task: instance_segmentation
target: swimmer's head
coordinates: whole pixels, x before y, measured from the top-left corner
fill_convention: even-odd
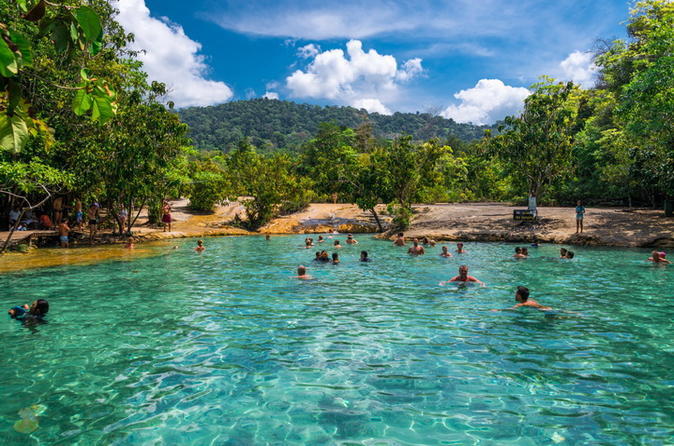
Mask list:
[[[352,239],[353,237],[353,235],[352,234],[348,234],[347,237],[348,239]]]
[[[30,314],[37,316],[43,316],[47,314],[49,310],[49,305],[47,301],[43,299],[38,299],[31,304],[30,310]]]
[[[560,248],[560,255],[565,257],[568,252],[568,250],[564,248]]]
[[[361,260],[369,258],[368,257],[368,252],[366,251],[361,251],[360,256]]]
[[[566,258],[569,259],[573,259],[575,255],[575,253],[574,252],[569,250],[568,252],[567,250]]]
[[[333,261],[337,261],[339,260],[339,256],[338,253],[333,253],[332,255],[332,259]]]
[[[443,253],[447,253],[448,249],[447,246],[442,246],[442,251]]]
[[[320,241],[324,240],[323,236],[321,235],[319,235],[318,240]]]
[[[270,235],[268,234],[265,236],[265,240],[270,240]]]
[[[298,276],[302,276],[306,275],[306,267],[305,267],[301,265],[299,267],[298,265],[297,272]]]
[[[198,240],[197,243],[197,244],[199,247],[203,246],[203,242],[202,240]]]
[[[658,251],[652,251],[651,255],[654,262],[660,260],[660,252]]]
[[[334,246],[338,246],[340,244],[339,240],[335,240],[334,242]]]
[[[455,245],[460,249],[465,245],[461,242],[459,242]]]
[[[318,250],[315,254],[316,259],[319,259],[321,255],[321,252],[319,251]]]
[[[528,300],[529,294],[529,289],[526,287],[522,286],[518,286],[516,292],[515,297],[518,302],[525,302]]]
[[[463,277],[467,276],[468,272],[468,267],[465,265],[461,265],[459,268],[459,276]]]
[[[520,254],[522,252],[522,248],[518,247],[515,248],[515,253],[518,254]]]
[[[416,238],[413,243],[413,244],[416,248],[419,244],[419,242]]]

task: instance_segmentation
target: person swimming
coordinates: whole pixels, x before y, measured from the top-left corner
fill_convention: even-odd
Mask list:
[[[442,251],[440,255],[441,257],[445,257],[447,258],[452,257],[452,255],[448,250],[447,246],[442,246]]]
[[[405,233],[402,232],[398,233],[396,238],[393,243],[394,246],[405,246],[406,243],[405,239],[404,234]]]
[[[325,240],[322,235],[319,235],[318,240],[317,239],[318,243],[323,243]]]
[[[125,246],[125,248],[130,249],[134,249],[135,247],[135,241],[134,237],[129,237]]]
[[[314,257],[313,261],[321,261],[321,251],[316,251],[315,255],[315,259]]]
[[[457,245],[457,250],[456,252],[460,254],[467,253],[465,252],[468,252],[463,249],[464,245],[462,242],[457,242],[456,247]]]
[[[513,256],[513,258],[518,259],[522,259],[527,257],[523,254],[522,249],[521,247],[516,247],[515,249],[515,253]]]
[[[332,262],[330,262],[334,265],[336,265],[340,263],[339,254],[337,253],[333,253],[332,256]]]
[[[522,247],[521,250],[521,254],[524,255],[525,258],[527,258],[529,254],[528,249],[528,247]]]
[[[464,282],[462,283],[470,282],[477,283],[484,286],[485,283],[472,276],[468,275],[468,267],[465,265],[461,265],[459,268],[458,275],[447,281],[441,282],[440,283],[441,286],[452,282]]]
[[[26,305],[13,307],[13,308],[7,311],[10,317],[17,320],[28,321],[42,321],[49,310],[49,303],[43,299],[39,299],[31,303],[31,306]]]
[[[419,244],[418,240],[414,239],[413,246],[408,249],[408,254],[415,255],[421,255],[425,254],[425,252],[424,247]]]
[[[270,235],[268,234],[265,235],[265,240],[268,241],[270,240]]]
[[[650,262],[662,264],[672,264],[670,263],[672,262],[665,258],[664,253],[657,251],[652,251],[651,255],[652,256],[648,258],[649,263]]]
[[[311,275],[307,274],[307,271],[305,266],[300,265],[297,269],[297,276],[294,277],[301,280],[312,280],[313,278]]]
[[[358,241],[354,239],[352,234],[348,234],[347,238],[346,243],[352,245],[358,244]]]
[[[323,250],[320,254],[320,261],[326,263],[330,261],[329,255],[328,255],[327,251]]]
[[[544,306],[540,304],[534,300],[529,298],[530,293],[528,288],[523,286],[518,286],[515,295],[515,299],[517,304],[512,307],[505,309],[495,309],[491,311],[505,311],[514,310],[518,308],[524,307],[528,307],[536,309],[543,311],[547,311],[554,310],[550,307]]]
[[[198,240],[197,242],[197,246],[195,247],[195,251],[197,252],[201,252],[205,251],[206,248],[205,247],[202,240]]]
[[[435,247],[436,243],[434,240],[427,238],[429,237],[424,236],[422,240],[422,244],[425,246]]]
[[[368,252],[366,251],[361,251],[360,256],[360,262],[370,262],[371,260],[368,256]]]
[[[333,244],[333,246],[335,249],[339,249],[342,248],[342,247],[339,240],[335,240]]]

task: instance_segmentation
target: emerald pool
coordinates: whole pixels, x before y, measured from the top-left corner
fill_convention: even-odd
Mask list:
[[[205,239],[207,251],[200,255],[193,251],[194,239],[176,242],[180,249],[157,248],[157,256],[87,265],[30,270],[0,276],[0,302],[4,308],[46,297],[51,306],[47,324],[27,328],[5,315],[0,326],[0,445],[355,445],[551,445],[671,445],[674,432],[674,265],[666,267],[647,264],[647,250],[577,248],[574,261],[557,260],[559,246],[530,247],[530,259],[512,261],[513,244],[466,243],[467,253],[447,259],[439,257],[440,245],[418,258],[408,257],[406,250],[362,235],[359,246],[344,246],[341,265],[317,265],[312,260],[316,249],[302,250],[303,236]],[[488,310],[511,306],[516,285],[527,285],[538,302],[573,313],[550,316],[534,310],[496,313]],[[21,409],[35,405],[45,406],[37,431],[27,434],[13,430]],[[438,286],[438,282],[452,278],[460,264],[468,264],[471,274],[486,282],[488,287]],[[314,281],[293,280],[294,270],[299,263],[308,265]],[[373,261],[364,265],[357,260],[361,248],[369,251]]]

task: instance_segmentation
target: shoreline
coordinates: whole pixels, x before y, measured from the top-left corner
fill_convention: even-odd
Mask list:
[[[629,248],[674,248],[674,219],[667,219],[658,211],[640,209],[627,211],[615,208],[588,208],[584,234],[576,234],[572,208],[539,208],[540,221],[533,223],[512,221],[512,212],[516,207],[495,203],[475,203],[471,204],[448,204],[416,205],[412,224],[405,234],[407,239],[427,237],[439,242],[485,242],[530,243],[534,242],[582,246]],[[123,247],[123,239],[108,240],[95,245],[81,244],[67,250],[60,248],[45,248],[33,249],[26,253],[10,252],[0,257],[0,274],[27,269],[73,264],[86,264],[116,258],[135,257],[175,239],[235,236],[251,236],[309,234],[326,234],[335,229],[341,234],[351,233],[368,234],[380,239],[391,239],[390,232],[379,233],[370,215],[351,204],[337,204],[315,203],[300,212],[277,218],[255,232],[227,225],[240,210],[238,203],[216,209],[212,214],[192,214],[183,209],[176,212],[176,220],[171,232],[141,226],[133,228],[137,247],[134,251]],[[391,221],[387,215],[380,215],[385,225]],[[176,202],[178,209],[185,208],[186,202]]]

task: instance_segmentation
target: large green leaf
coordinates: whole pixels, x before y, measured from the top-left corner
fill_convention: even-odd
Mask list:
[[[104,96],[94,96],[93,101],[92,118],[94,121],[98,121],[103,124],[109,120],[115,115],[115,111],[112,102],[111,98]]]
[[[94,10],[86,6],[82,6],[74,10],[74,15],[84,34],[87,41],[92,42],[96,41],[102,35],[102,28],[99,16],[97,14]]]
[[[30,66],[33,60],[32,57],[32,46],[29,40],[22,34],[18,32],[14,31],[10,31],[10,37],[16,46],[21,54],[22,60],[22,65],[26,66]]]
[[[4,114],[0,115],[0,148],[3,150],[8,150],[17,153],[19,152],[26,142],[29,136],[28,126],[24,118],[18,114],[11,116]]]
[[[91,109],[92,105],[92,99],[90,95],[83,89],[78,90],[73,101],[73,110],[76,115],[80,116],[84,115],[87,111]]]
[[[72,43],[69,27],[65,23],[61,22],[55,22],[53,26],[52,38],[54,39],[55,48],[59,53],[63,53],[67,52],[70,48]]]
[[[18,73],[18,66],[15,54],[9,47],[5,41],[0,36],[0,75],[7,78],[11,77]]]

